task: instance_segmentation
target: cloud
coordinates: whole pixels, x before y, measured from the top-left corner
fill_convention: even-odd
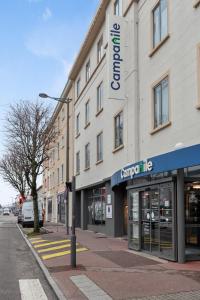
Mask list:
[[[50,9],[47,7],[43,13],[42,17],[44,21],[46,21],[52,17],[52,13]]]

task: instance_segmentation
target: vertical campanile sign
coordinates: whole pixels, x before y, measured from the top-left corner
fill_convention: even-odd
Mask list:
[[[125,22],[123,18],[118,16],[108,15],[108,52],[108,81],[109,85],[108,90],[108,98],[121,100],[125,99],[124,74],[124,70],[125,48],[125,41],[124,37],[125,33]]]

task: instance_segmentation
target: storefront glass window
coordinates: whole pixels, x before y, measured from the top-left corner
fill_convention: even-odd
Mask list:
[[[89,224],[92,225],[105,225],[106,207],[106,191],[105,187],[102,188],[94,189],[89,192],[89,204],[88,208],[89,218]]]
[[[166,256],[170,256],[172,252],[173,248],[172,229],[173,225],[172,218],[173,214],[172,209],[172,191],[171,184],[160,185],[160,251]]]
[[[158,256],[171,259],[175,259],[174,227],[174,223],[173,194],[173,182],[168,182],[149,186],[143,188],[135,189],[131,189],[129,193],[129,244],[130,248],[137,250],[135,246],[136,236],[138,245],[141,243],[141,249],[152,253]],[[133,195],[138,195],[139,200],[138,209],[134,204],[134,198],[137,198]],[[134,211],[139,211],[136,215]],[[137,221],[137,215],[139,218]]]

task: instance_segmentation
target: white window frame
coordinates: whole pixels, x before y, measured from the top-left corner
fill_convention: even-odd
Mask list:
[[[57,185],[59,185],[60,181],[60,170],[61,169],[57,168]]]
[[[97,162],[99,162],[103,160],[103,132],[100,132],[97,136]]]
[[[57,146],[57,158],[59,161],[60,157],[60,143],[58,141]]]
[[[168,26],[169,28],[168,19],[168,0],[159,0],[155,6],[154,7],[152,11],[152,19],[153,25],[152,23],[153,35],[153,49],[157,47],[168,35]],[[161,12],[161,9],[162,1],[166,1],[166,8],[167,12],[166,17],[165,23],[166,21],[166,32],[163,32],[162,30],[162,26],[163,16]],[[156,40],[156,34],[155,17],[156,16],[155,13],[157,9],[158,11],[158,26],[160,26],[156,29],[160,31],[158,32],[159,38],[157,42]]]
[[[170,113],[169,106],[170,102],[169,95],[169,75],[167,75],[161,79],[153,88],[153,130],[164,126],[169,123],[170,117]],[[168,87],[167,94],[168,98],[167,99],[167,105],[163,103],[163,89],[164,89],[163,85],[166,80],[167,80],[167,89]],[[158,100],[156,104],[156,98],[157,92],[156,94],[157,89],[160,89],[159,99]],[[167,108],[167,115],[166,119],[164,118],[165,114],[163,110],[164,104]],[[158,118],[155,116],[159,116]]]
[[[76,89],[77,99],[79,97],[80,93],[80,85],[81,81],[80,77],[79,77],[76,84]]]
[[[76,135],[77,137],[80,133],[80,113],[78,113],[76,117]]]
[[[90,122],[90,104],[89,106],[90,100],[88,100],[85,104],[85,126],[87,126]]]
[[[103,56],[103,36],[101,36],[101,38],[99,40],[97,44],[97,64],[100,62]]]
[[[80,172],[80,152],[79,150],[76,154],[76,174],[79,174]]]
[[[91,74],[90,60],[89,60],[86,65],[86,71],[85,69],[86,73],[86,83],[89,81]]]
[[[123,124],[124,126],[123,121],[123,111],[120,111],[114,118],[114,149],[115,149],[123,145]],[[121,125],[122,123],[122,127],[120,127]]]
[[[114,5],[114,15],[117,16],[122,16],[122,1],[120,0],[115,0]]]
[[[62,164],[61,167],[61,181],[63,184],[64,180],[64,164]]]
[[[97,90],[97,113],[102,110],[103,106],[103,81],[98,85]]]
[[[85,168],[86,170],[90,168],[90,143],[87,143],[85,146]]]

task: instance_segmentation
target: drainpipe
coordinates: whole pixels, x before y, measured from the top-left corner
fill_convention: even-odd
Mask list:
[[[139,44],[138,23],[138,5],[136,2],[133,4],[134,24],[134,41],[133,39],[134,47],[134,97],[134,116],[135,114],[134,120],[134,124],[135,148],[135,162],[139,161],[140,159],[140,103],[139,82]]]

